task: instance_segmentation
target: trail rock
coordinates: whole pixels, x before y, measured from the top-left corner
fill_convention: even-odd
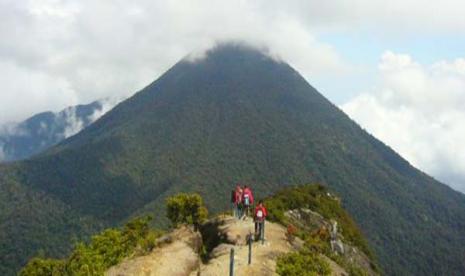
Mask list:
[[[150,276],[166,275],[175,276],[179,276],[190,275],[190,273],[198,268],[200,263],[198,253],[202,243],[200,234],[187,227],[181,227],[170,234],[161,238],[162,242],[159,247],[152,251],[152,253],[146,256],[137,257],[124,261],[118,265],[110,268],[105,274],[107,276],[137,276],[141,275]]]

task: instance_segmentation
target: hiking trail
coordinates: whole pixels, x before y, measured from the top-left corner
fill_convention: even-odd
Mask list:
[[[249,251],[246,239],[248,234],[254,232],[254,224],[251,218],[239,220],[229,216],[221,216],[211,221],[208,231],[211,236],[206,239],[215,239],[207,263],[202,263],[198,253],[202,243],[202,235],[185,226],[175,230],[162,239],[161,244],[147,256],[133,257],[109,269],[104,275],[111,276],[120,276],[139,275],[150,276],[154,275],[191,276],[201,275],[206,276],[229,275],[230,257],[230,251],[233,246],[235,251],[234,262],[234,275],[275,275],[276,261],[281,254],[297,250],[302,241],[296,239],[292,244],[286,240],[286,228],[276,223],[266,222],[264,243],[257,241],[252,243],[252,262],[248,266],[248,257]],[[332,275],[348,275],[341,267],[328,258],[327,260],[333,272]]]

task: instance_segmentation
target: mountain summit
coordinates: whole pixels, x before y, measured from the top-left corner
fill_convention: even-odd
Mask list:
[[[385,145],[367,133],[307,83],[303,77],[286,63],[277,61],[250,47],[226,43],[208,51],[204,58],[194,61],[182,60],[151,84],[113,109],[83,131],[33,159],[0,167],[0,274],[10,274],[40,250],[52,256],[60,256],[68,251],[71,237],[85,237],[103,227],[120,224],[135,215],[150,212],[155,214],[156,219],[164,217],[162,207],[165,197],[180,191],[196,191],[202,194],[210,210],[219,211],[228,209],[230,189],[237,182],[251,185],[258,197],[266,196],[283,186],[315,182],[323,183],[342,197],[342,202],[366,234],[384,270],[390,274],[458,274],[465,270],[463,258],[465,251],[465,197],[416,169]]]

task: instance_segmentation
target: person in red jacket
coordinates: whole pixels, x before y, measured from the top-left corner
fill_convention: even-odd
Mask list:
[[[264,205],[262,200],[260,200],[258,205],[256,206],[254,215],[255,227],[255,232],[256,240],[260,240],[260,239],[264,240],[264,228],[265,220],[267,216],[267,211]]]
[[[248,186],[244,186],[242,194],[242,203],[244,210],[244,220],[249,214],[249,210],[251,205],[253,205],[254,201],[253,195],[251,190]]]
[[[242,189],[239,184],[238,184],[235,189],[232,193],[233,212],[234,217],[235,217],[240,219],[242,216],[242,193],[243,193]]]

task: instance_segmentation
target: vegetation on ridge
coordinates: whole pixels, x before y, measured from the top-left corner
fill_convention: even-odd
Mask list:
[[[339,200],[332,196],[328,196],[329,191],[323,186],[319,184],[311,184],[285,188],[265,200],[265,203],[269,211],[269,219],[276,221],[284,225],[288,225],[288,220],[285,215],[286,211],[298,209],[310,209],[322,215],[328,221],[332,219],[338,222],[340,229],[339,231],[343,234],[346,242],[360,249],[366,254],[372,258],[375,256],[369,248],[368,244],[357,225],[346,211],[342,208]],[[297,232],[297,235],[306,238],[305,233]]]
[[[191,194],[184,193],[180,193],[166,199],[167,216],[171,221],[173,226],[176,227],[180,224],[192,224],[197,229],[201,223],[203,223],[207,219],[208,215],[208,211],[203,202],[202,198],[199,194],[195,193]]]
[[[108,268],[121,262],[124,258],[135,255],[143,255],[152,251],[156,244],[156,239],[161,236],[162,232],[158,230],[151,229],[148,224],[153,218],[149,216],[134,219],[125,224],[122,229],[109,228],[98,234],[94,235],[89,243],[80,242],[75,245],[74,249],[68,257],[64,259],[43,258],[42,256],[32,258],[20,272],[20,276],[53,276],[70,275],[74,276],[103,275]],[[176,227],[182,224],[192,225],[197,228],[200,223],[204,222],[208,215],[208,211],[204,205],[202,197],[198,194],[179,193],[166,199],[167,215],[172,222],[172,226]]]
[[[57,276],[68,275],[76,276],[103,275],[108,268],[121,262],[124,258],[134,254],[144,254],[151,251],[155,246],[156,239],[160,236],[161,232],[149,228],[150,217],[135,219],[129,222],[121,229],[107,229],[101,233],[93,236],[88,244],[81,242],[77,243],[74,249],[67,259],[49,259],[40,257],[36,257],[30,260],[26,266],[19,272],[20,276]]]
[[[329,229],[320,229],[310,232],[306,229],[296,229],[285,213],[291,210],[305,209],[309,209],[319,214],[328,221],[332,220],[337,221],[339,226],[338,230],[344,238],[342,242],[356,247],[366,254],[370,260],[370,266],[376,272],[380,272],[373,253],[369,247],[365,238],[356,224],[351,217],[342,207],[339,199],[330,193],[327,188],[319,184],[310,184],[285,188],[265,200],[265,204],[269,212],[269,219],[280,223],[288,227],[288,232],[299,237],[305,242],[303,247],[300,251],[287,254],[278,259],[277,266],[277,270],[280,275],[328,275],[327,263],[319,257],[319,253],[325,255],[332,259],[352,275],[364,275],[364,270],[360,267],[347,261],[338,255],[333,253],[330,247],[330,242]]]
[[[285,276],[323,276],[330,275],[331,271],[328,263],[320,256],[316,253],[309,251],[294,252],[286,254],[278,258],[276,270],[277,274]]]

